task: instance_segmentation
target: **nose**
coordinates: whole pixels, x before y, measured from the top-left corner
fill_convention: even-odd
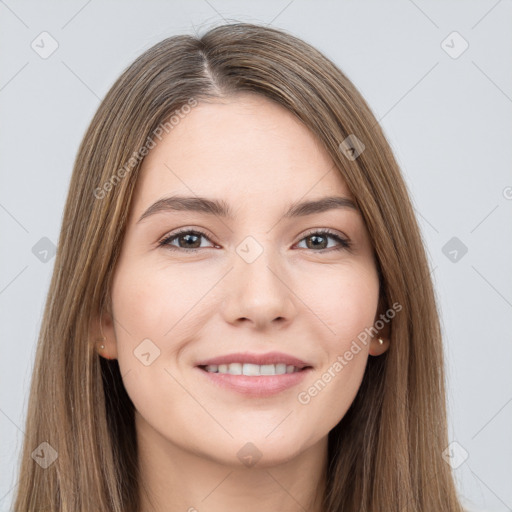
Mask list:
[[[265,250],[255,261],[248,263],[236,255],[234,266],[226,281],[226,299],[224,303],[223,314],[226,321],[234,325],[244,322],[252,325],[254,329],[261,330],[267,329],[273,326],[283,326],[291,322],[297,313],[296,297],[290,285],[290,279],[280,263],[274,257],[270,258],[269,251]]]

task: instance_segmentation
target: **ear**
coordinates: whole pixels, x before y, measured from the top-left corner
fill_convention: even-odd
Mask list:
[[[95,342],[95,349],[98,353],[98,354],[106,359],[117,359],[117,344],[114,327],[114,319],[110,307],[107,306],[95,315],[91,323],[91,335]]]
[[[373,356],[379,356],[386,352],[390,346],[391,320],[385,313],[387,311],[383,297],[381,296],[379,300],[378,310],[374,322],[374,326],[379,329],[378,333],[371,339],[369,350],[369,354]],[[382,343],[378,342],[382,339]]]

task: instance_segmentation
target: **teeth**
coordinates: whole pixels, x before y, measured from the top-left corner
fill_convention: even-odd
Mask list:
[[[236,362],[231,364],[209,365],[205,367],[206,371],[213,373],[253,376],[268,375],[281,375],[287,373],[292,373],[300,371],[300,369],[292,365],[287,365],[283,363],[261,365],[246,363],[240,363]]]
[[[229,367],[227,368],[228,372],[229,373],[233,375],[241,375],[242,373],[242,364],[238,363],[233,363],[227,366]]]

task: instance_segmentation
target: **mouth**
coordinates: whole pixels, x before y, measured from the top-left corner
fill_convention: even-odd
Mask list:
[[[245,396],[260,397],[268,397],[280,393],[297,385],[313,370],[313,366],[297,358],[276,352],[264,354],[233,354],[219,357],[200,362],[196,367],[207,380],[218,388],[241,394]]]
[[[243,353],[232,353],[219,356],[197,362],[196,366],[202,367],[211,372],[227,373],[232,371],[236,375],[270,375],[291,373],[291,367],[301,370],[312,365],[296,357],[280,352],[270,352],[258,354],[258,353],[245,352]]]
[[[299,372],[312,367],[306,366],[301,368],[293,365],[287,365],[286,363],[270,364],[259,365],[250,363],[235,362],[230,364],[210,365],[201,365],[198,367],[209,373],[236,375],[242,375],[251,377],[262,376],[268,376],[289,374]]]

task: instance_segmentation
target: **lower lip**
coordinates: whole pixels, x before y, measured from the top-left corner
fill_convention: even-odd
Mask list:
[[[272,396],[295,386],[301,382],[312,369],[311,367],[297,372],[286,374],[262,376],[254,376],[238,375],[215,373],[208,372],[199,367],[194,367],[203,374],[213,383],[223,388],[234,391],[247,396],[262,397]]]

